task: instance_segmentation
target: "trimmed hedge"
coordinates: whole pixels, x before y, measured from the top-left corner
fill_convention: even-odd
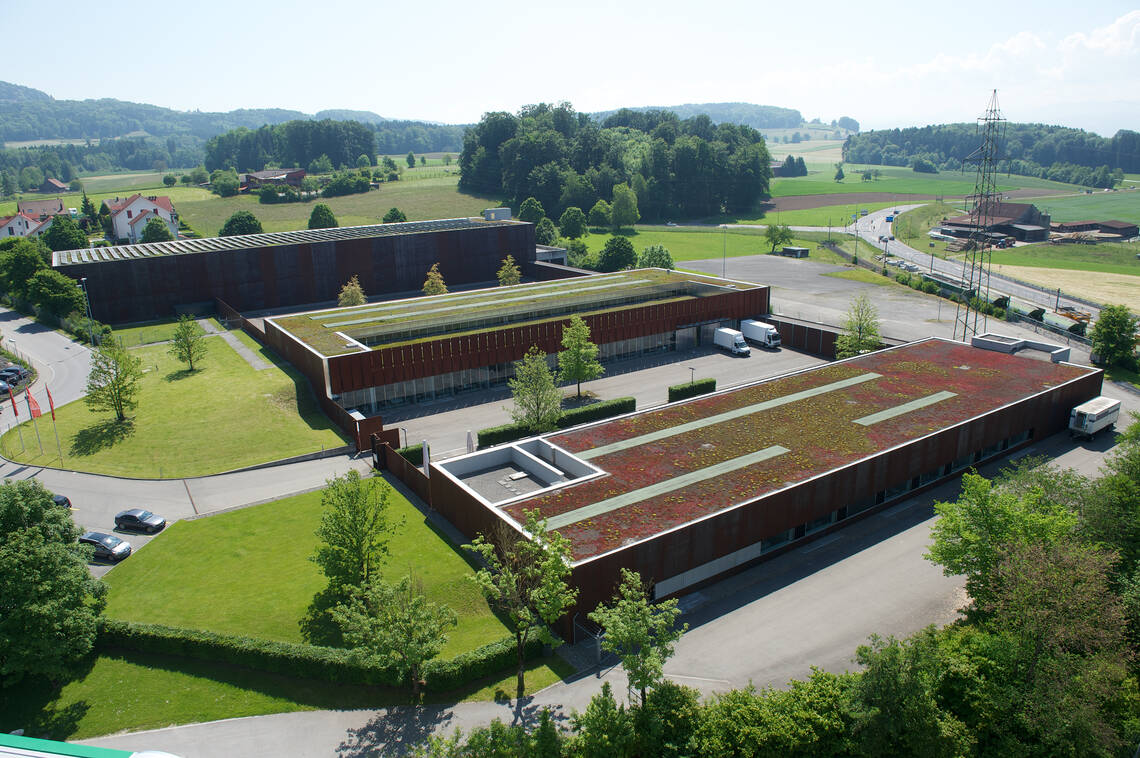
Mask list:
[[[274,641],[190,629],[101,618],[96,646],[98,650],[115,649],[154,653],[229,664],[267,672],[337,683],[402,687],[408,683],[397,679],[397,674],[364,653],[353,650]],[[514,667],[516,662],[515,637],[509,636],[446,660],[433,659],[423,666],[427,690],[444,692]],[[525,648],[525,658],[530,659],[542,653],[543,641],[534,629]]]
[[[589,405],[564,412],[556,423],[556,428],[563,429],[589,422],[611,417],[636,410],[636,400],[632,397],[622,397]],[[482,448],[502,444],[527,437],[536,433],[523,424],[512,423],[478,430],[478,447]]]
[[[423,443],[407,446],[397,449],[395,452],[404,458],[410,463],[417,466],[423,465]]]
[[[624,414],[636,410],[636,401],[634,397],[622,397],[585,406],[564,412],[557,422],[557,428],[563,429],[589,422]]]
[[[668,402],[673,402],[708,393],[715,391],[716,387],[716,378],[706,378],[697,381],[675,385],[668,387]]]

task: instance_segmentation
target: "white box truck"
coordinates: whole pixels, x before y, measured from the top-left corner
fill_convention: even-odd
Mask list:
[[[746,340],[756,343],[762,347],[776,349],[781,345],[781,338],[777,328],[773,325],[750,319],[741,320],[741,331]]]
[[[1075,407],[1071,412],[1069,426],[1071,436],[1092,439],[1096,433],[1106,428],[1111,429],[1119,417],[1121,402],[1104,396],[1100,396]]]
[[[727,328],[717,328],[714,333],[714,344],[735,355],[743,355],[748,356],[750,353],[750,349],[746,342],[742,333],[738,330]]]

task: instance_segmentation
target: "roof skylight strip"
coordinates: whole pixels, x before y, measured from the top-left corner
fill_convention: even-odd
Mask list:
[[[854,423],[864,426],[870,426],[943,401],[957,396],[956,392],[942,391],[937,393],[921,398],[853,420]]]

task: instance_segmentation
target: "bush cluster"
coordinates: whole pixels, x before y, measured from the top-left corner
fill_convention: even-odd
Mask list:
[[[273,641],[185,628],[101,618],[96,646],[100,650],[117,649],[176,656],[240,666],[245,668],[290,676],[347,684],[400,687],[405,683],[397,672],[382,665],[374,658],[355,650]],[[447,691],[514,666],[516,650],[514,636],[509,636],[446,660],[432,660],[425,665],[424,676],[428,690]],[[542,641],[532,634],[525,651],[527,659],[542,653]]]
[[[668,401],[673,402],[715,391],[716,387],[716,378],[707,378],[692,382],[675,385],[668,387]]]
[[[404,458],[410,463],[417,466],[422,465],[423,461],[423,443],[405,446],[398,449],[395,452]]]
[[[258,199],[260,204],[273,204],[297,202],[302,200],[300,192],[295,188],[289,185],[276,185],[268,184],[261,187],[258,192]]]
[[[370,173],[345,171],[335,173],[329,182],[321,191],[321,196],[326,198],[368,192],[370,188]]]
[[[636,410],[636,400],[632,397],[622,397],[563,412],[556,423],[557,428],[563,429],[589,422],[611,417]],[[527,425],[513,423],[483,429],[478,432],[478,446],[482,448],[502,444],[533,435],[533,433]]]

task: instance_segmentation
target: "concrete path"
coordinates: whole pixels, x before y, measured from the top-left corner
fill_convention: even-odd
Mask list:
[[[271,368],[272,365],[238,339],[236,335],[227,331],[220,336],[244,359],[256,370],[263,370]]]

